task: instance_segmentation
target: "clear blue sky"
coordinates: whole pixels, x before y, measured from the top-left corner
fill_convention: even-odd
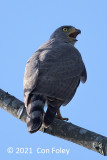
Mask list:
[[[69,121],[73,123],[82,127],[106,136],[107,136],[107,64],[107,0],[66,0],[56,0],[52,1],[48,0],[42,1],[44,0],[30,0],[32,1],[24,0],[4,0],[0,2],[0,74],[0,88],[10,93],[15,96],[19,99],[23,101],[23,79],[25,66],[28,59],[38,48],[42,44],[49,39],[49,37],[54,30],[58,27],[62,25],[72,25],[82,30],[82,34],[78,36],[78,40],[76,46],[81,53],[87,69],[88,75],[88,79],[86,84],[82,84],[80,85],[74,98],[66,107],[62,107],[61,111],[64,117],[69,117]],[[79,159],[84,160],[105,160],[106,158],[97,153],[94,152],[75,144],[40,132],[31,135],[27,131],[26,125],[9,114],[1,109],[0,110],[0,159],[11,160],[44,160],[48,159],[63,160]],[[68,155],[64,154],[36,154],[36,147],[52,149],[52,147],[70,149],[70,153]],[[33,154],[7,154],[7,147],[14,147],[14,149],[18,147],[24,147],[22,148],[31,147],[33,150]]]

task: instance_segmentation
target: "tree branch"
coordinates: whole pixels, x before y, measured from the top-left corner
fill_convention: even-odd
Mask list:
[[[61,120],[55,119],[51,126],[48,128],[44,130],[44,132],[52,135],[75,143],[80,145],[97,152],[105,156],[107,156],[107,137],[105,137],[96,133],[90,131],[75,125],[71,123],[66,122]],[[26,122],[26,110],[24,106],[24,103],[19,100],[13,96],[12,96],[9,94],[0,89],[0,108],[1,108],[8,112],[17,118],[23,121],[24,122]]]

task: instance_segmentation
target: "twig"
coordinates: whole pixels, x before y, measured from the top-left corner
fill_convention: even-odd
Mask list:
[[[97,152],[105,156],[107,156],[107,137],[105,137],[96,133],[90,131],[75,125],[71,123],[66,122],[61,120],[55,119],[51,126],[47,129],[44,130],[44,132],[63,139],[73,142],[80,145]],[[23,121],[24,122],[26,122],[26,110],[24,106],[24,103],[19,100],[13,96],[12,96],[9,94],[0,89],[0,107],[14,116],[19,119]]]

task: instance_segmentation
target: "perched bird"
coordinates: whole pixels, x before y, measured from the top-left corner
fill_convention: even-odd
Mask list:
[[[38,131],[42,125],[42,123],[45,127],[49,127],[49,126],[53,121],[61,106],[62,105],[66,105],[70,102],[74,95],[78,86],[79,86],[80,82],[85,83],[87,76],[86,69],[80,53],[74,46],[75,42],[77,41],[76,36],[81,33],[81,31],[72,26],[62,26],[57,29],[54,32],[51,36],[49,40],[45,43],[31,56],[26,65],[24,79],[24,100],[27,113],[27,123],[28,131],[31,133]],[[47,110],[45,114],[44,112],[44,105],[47,104]],[[60,114],[58,114],[60,117],[61,118]]]

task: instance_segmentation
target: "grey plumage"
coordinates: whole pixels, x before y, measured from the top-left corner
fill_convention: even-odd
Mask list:
[[[49,113],[46,113],[46,114],[43,120],[43,115],[44,114],[39,114],[42,115],[42,118],[39,123],[36,132],[44,122],[46,126],[48,126],[52,122],[54,118],[56,113],[60,107],[61,105],[65,105],[68,104],[73,97],[80,82],[80,81],[85,82],[87,78],[87,75],[84,63],[83,62],[81,55],[78,50],[74,47],[75,39],[77,35],[72,35],[72,37],[68,36],[68,33],[63,32],[62,28],[66,27],[70,28],[69,35],[70,35],[72,30],[76,28],[69,26],[62,26],[55,31],[47,42],[42,45],[31,57],[28,61],[26,65],[24,80],[24,98],[25,104],[29,118],[29,122],[31,118],[32,119],[28,106],[32,104],[33,107],[38,106],[38,103],[36,106],[36,101],[33,106],[33,101],[31,101],[32,94],[35,98],[37,95],[42,96],[42,97],[41,101],[45,101],[41,104],[43,104],[42,109],[45,104],[45,102],[49,103],[48,107]],[[51,121],[49,117],[49,124],[46,120],[46,124],[44,120],[48,118],[50,113],[51,115],[52,113],[51,118],[53,114],[53,117]],[[28,125],[28,129],[31,133],[33,131],[32,126],[34,126],[34,122],[30,124],[30,130]],[[38,110],[36,110],[34,119],[38,117],[36,112],[38,112]],[[51,110],[54,108],[54,111]]]

